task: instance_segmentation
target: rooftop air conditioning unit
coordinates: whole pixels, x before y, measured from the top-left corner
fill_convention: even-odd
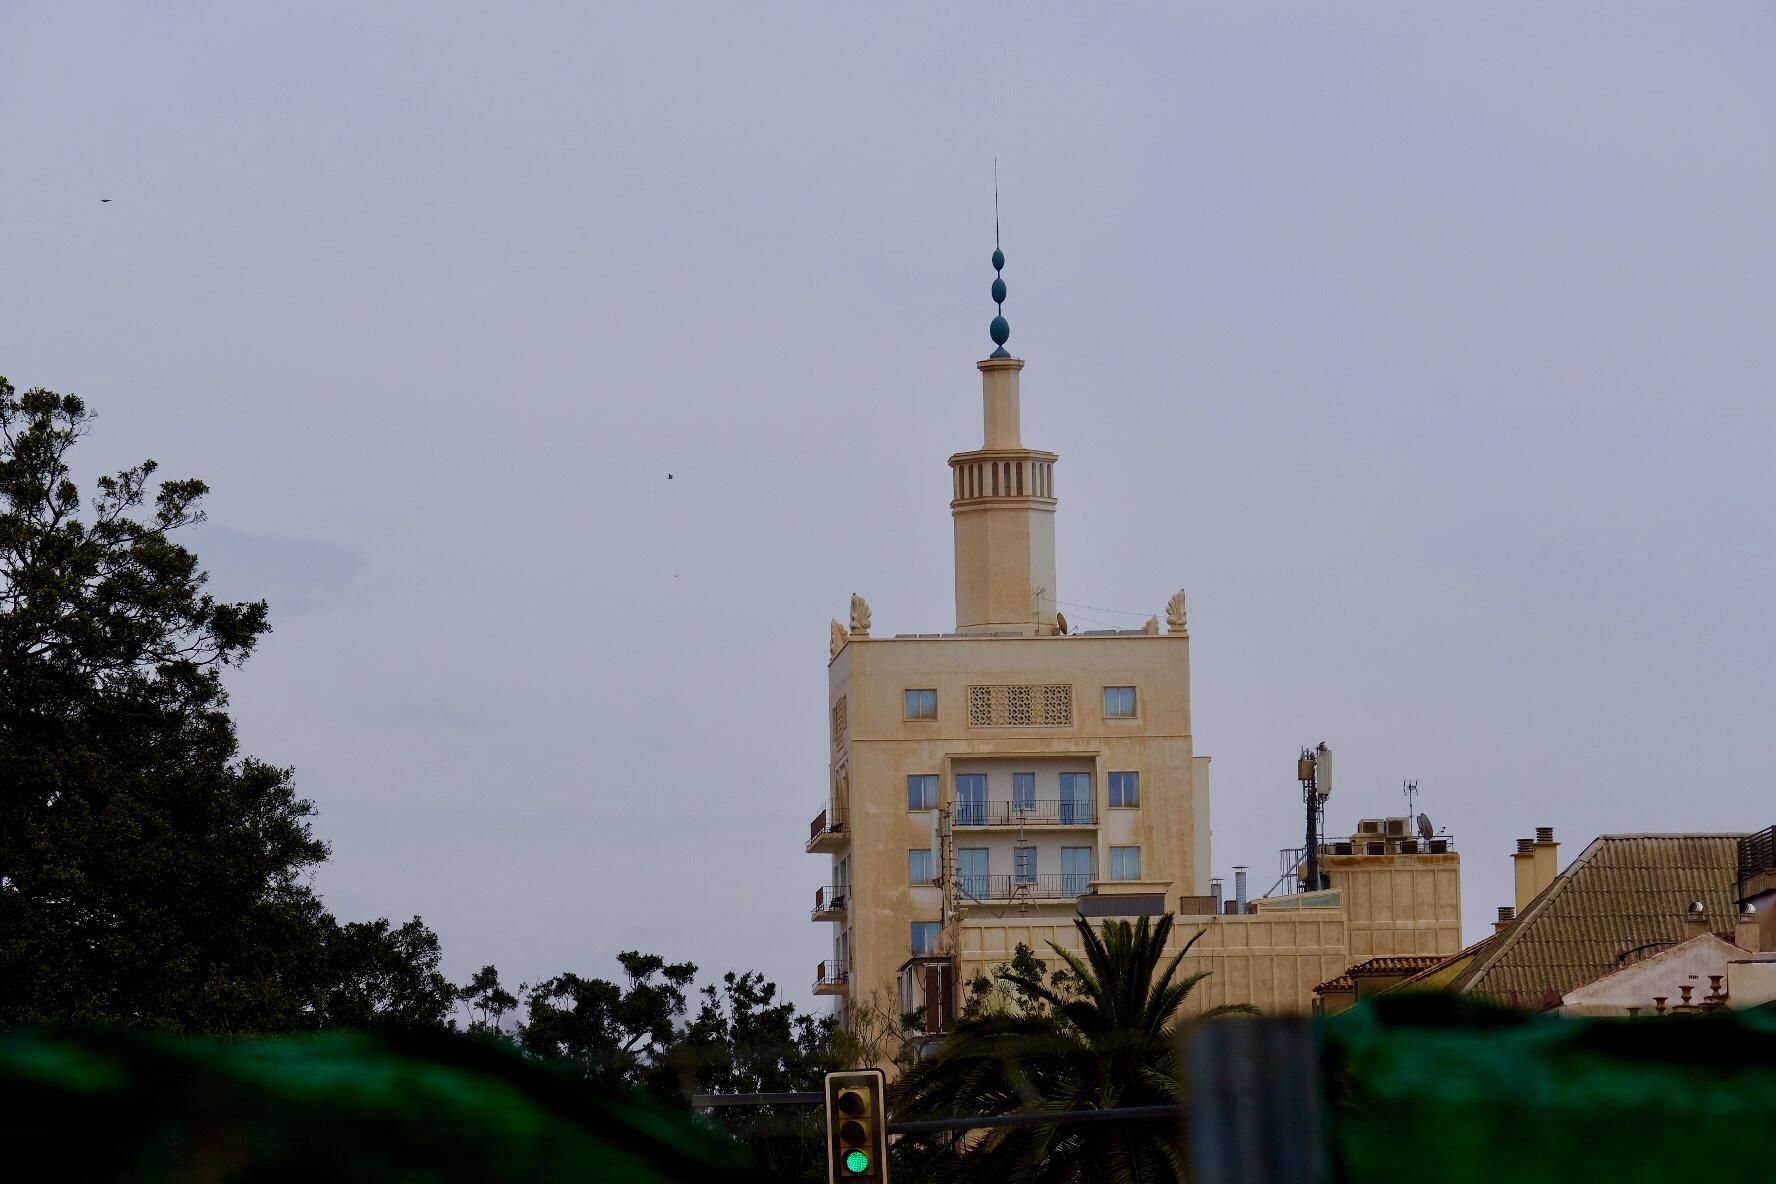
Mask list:
[[[1386,853],[1386,844],[1383,842],[1370,842],[1366,844],[1366,853],[1369,855],[1381,855]]]
[[[1386,819],[1386,834],[1390,836],[1403,836],[1408,833],[1407,826],[1408,820],[1401,818]]]
[[[1347,856],[1352,854],[1353,850],[1353,844],[1348,841],[1340,841],[1333,844],[1333,853],[1337,855],[1342,855]]]
[[[1400,854],[1406,854],[1415,855],[1419,853],[1419,844],[1416,840],[1406,839],[1399,842],[1398,846]]]
[[[1380,820],[1372,820],[1362,820],[1359,824],[1359,833],[1364,834],[1381,833],[1381,824]]]

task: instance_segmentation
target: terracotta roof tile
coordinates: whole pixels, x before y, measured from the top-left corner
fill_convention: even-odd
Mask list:
[[[1314,994],[1321,994],[1354,991],[1354,982],[1348,973],[1318,984],[1313,989]]]
[[[1375,957],[1351,967],[1347,972],[1348,976],[1401,973],[1415,974],[1445,961],[1445,955],[1396,955]]]

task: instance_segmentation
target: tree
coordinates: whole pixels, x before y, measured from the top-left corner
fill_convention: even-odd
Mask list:
[[[1012,959],[993,968],[992,974],[979,974],[968,983],[968,993],[963,1001],[962,1018],[980,1018],[990,1014],[1012,1012],[1044,1018],[1051,1013],[1047,999],[1033,993],[1022,984],[1029,982],[1042,984],[1046,978],[1049,989],[1054,995],[1071,998],[1077,995],[1072,976],[1065,967],[1049,974],[1046,962],[1038,957],[1028,945],[1020,942],[1015,946]]]
[[[727,973],[720,984],[703,986],[699,1011],[661,1060],[661,1070],[684,1093],[764,1093],[820,1090],[825,1072],[842,1067],[834,1050],[836,1020],[798,1012],[792,1003],[777,1000],[777,987],[755,972]],[[710,1119],[748,1147],[767,1177],[783,1181],[817,1181],[825,1178],[823,1113],[806,1106],[751,1106],[714,1109]]]
[[[668,964],[662,957],[627,950],[617,957],[629,981],[626,986],[567,972],[533,986],[523,987],[529,1016],[519,1029],[519,1045],[533,1054],[575,1061],[588,1081],[601,1085],[649,1083],[660,1056],[675,1039],[678,1022],[688,1009],[686,993],[698,969],[691,963]]]
[[[319,1022],[330,1027],[394,1026],[413,1028],[443,1027],[459,993],[440,973],[441,949],[437,936],[417,916],[396,929],[387,919],[339,925],[326,935],[326,990]]]
[[[1174,921],[1168,914],[1150,928],[1147,918],[1105,921],[1101,935],[1082,917],[1075,920],[1085,953],[1081,956],[1049,943],[1067,967],[1067,991],[1059,991],[1028,970],[1002,970],[995,976],[1018,996],[1043,1007],[984,1010],[960,1019],[936,1053],[907,1070],[893,1093],[899,1119],[1110,1108],[1177,1103],[1182,1097],[1175,1059],[1181,1006],[1208,971],[1177,977],[1178,966],[1200,932],[1161,969],[1159,965]],[[1180,1124],[1168,1119],[1105,1123],[1033,1125],[990,1129],[965,1139],[906,1139],[898,1152],[919,1178],[950,1181],[1020,1180],[1052,1184],[1105,1180],[1125,1184],[1184,1180],[1185,1153]],[[1211,1009],[1209,1015],[1252,1011],[1242,1004]]]
[[[470,1017],[467,1031],[499,1037],[504,1036],[503,1015],[518,1008],[519,1000],[502,986],[497,968],[490,964],[482,968],[457,993],[457,1000],[468,1008]]]
[[[270,626],[265,601],[226,603],[209,596],[197,557],[171,536],[204,520],[198,479],[155,482],[153,460],[98,479],[92,502],[84,504],[67,458],[94,418],[80,397],[38,389],[21,394],[0,378],[0,1023],[95,1020],[219,1032],[290,1029],[324,1023],[337,1010],[361,1019],[418,1003],[418,996],[370,992],[348,1001],[354,988],[327,976],[378,949],[377,958],[425,957],[429,932],[417,920],[393,934],[340,930],[305,879],[328,851],[309,829],[314,807],[296,795],[291,771],[240,755],[221,674],[245,660]]]

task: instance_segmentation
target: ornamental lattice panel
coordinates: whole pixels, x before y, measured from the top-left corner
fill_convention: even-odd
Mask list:
[[[835,749],[843,747],[847,725],[847,697],[841,696],[834,704],[831,709],[831,718],[832,744]]]
[[[977,685],[968,687],[968,711],[970,727],[1064,727],[1073,725],[1073,697],[1071,684],[1014,684],[1010,685]]]

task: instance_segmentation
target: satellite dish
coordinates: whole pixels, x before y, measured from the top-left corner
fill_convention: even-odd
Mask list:
[[[1056,617],[1056,621],[1057,631],[1064,636],[1068,633],[1068,623],[1063,613],[1057,612]]]
[[[1426,840],[1430,840],[1434,834],[1433,826],[1427,814],[1421,813],[1417,816],[1417,826],[1420,836]]]

